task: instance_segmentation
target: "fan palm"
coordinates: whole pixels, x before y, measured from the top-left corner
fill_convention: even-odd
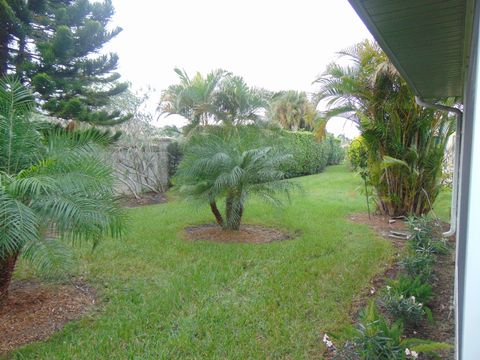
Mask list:
[[[232,230],[239,230],[246,200],[250,196],[254,194],[265,200],[277,205],[281,203],[277,195],[282,192],[288,195],[294,184],[287,181],[280,181],[284,178],[284,174],[280,169],[283,164],[290,160],[291,156],[279,153],[271,147],[250,147],[249,143],[240,134],[223,129],[217,129],[216,134],[212,131],[200,135],[194,139],[188,148],[176,176],[176,181],[181,187],[181,191],[190,197],[204,201],[209,204],[217,223],[225,229]],[[217,202],[220,198],[225,200],[225,211],[224,216],[217,206]]]
[[[330,65],[325,73],[315,81],[319,86],[316,100],[326,105],[327,110],[324,115],[327,119],[336,116],[342,116],[358,124],[368,150],[370,179],[376,191],[379,209],[382,213],[390,215],[421,214],[428,212],[439,191],[442,159],[448,138],[453,133],[454,123],[451,117],[423,108],[415,103],[414,94],[376,43],[366,41],[340,53],[351,60],[352,66]]]
[[[112,170],[103,161],[97,147],[110,141],[106,134],[98,131],[70,132],[35,123],[32,119],[33,100],[30,93],[18,82],[11,80],[1,80],[0,85],[0,263],[0,300],[5,299],[17,260],[20,254],[38,266],[52,271],[57,259],[51,255],[62,254],[61,238],[74,241],[91,240],[96,244],[106,233],[116,237],[121,234],[123,216],[113,199],[113,183]]]

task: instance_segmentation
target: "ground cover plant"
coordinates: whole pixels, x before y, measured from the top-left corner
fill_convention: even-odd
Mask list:
[[[351,322],[349,311],[354,300],[374,275],[382,272],[394,255],[390,243],[379,237],[368,226],[352,225],[346,215],[364,210],[363,198],[354,190],[362,181],[344,166],[331,166],[322,174],[295,179],[305,190],[294,197],[288,207],[274,209],[255,198],[244,213],[244,223],[275,227],[298,234],[295,239],[267,244],[224,244],[205,241],[187,241],[182,238],[184,227],[211,221],[209,206],[197,208],[170,195],[170,201],[165,204],[129,209],[129,230],[122,241],[104,239],[93,253],[88,249],[79,249],[77,256],[79,267],[73,272],[97,289],[99,309],[79,321],[70,324],[47,341],[30,345],[11,354],[13,359],[32,358],[46,359],[75,358],[83,359],[124,357],[163,358],[322,358],[321,341],[324,333],[341,332]]]

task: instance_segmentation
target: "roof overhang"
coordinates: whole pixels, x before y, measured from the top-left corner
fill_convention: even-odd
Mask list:
[[[464,78],[469,56],[473,15],[474,0],[348,0],[364,22],[371,33],[418,96],[428,99],[456,96],[463,96],[464,86]]]

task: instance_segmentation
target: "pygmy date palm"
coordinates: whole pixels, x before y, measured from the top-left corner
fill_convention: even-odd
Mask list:
[[[261,198],[274,204],[281,204],[278,196],[281,192],[287,195],[293,187],[292,183],[284,180],[284,174],[280,169],[283,163],[291,160],[291,156],[277,152],[273,147],[251,147],[242,135],[236,132],[223,129],[216,129],[216,134],[211,132],[200,134],[196,139],[192,139],[177,173],[176,180],[182,192],[191,197],[208,203],[217,223],[225,229],[230,230],[239,230],[244,209],[247,198],[254,194]],[[217,206],[217,200],[225,200],[225,209],[224,216]]]
[[[105,164],[100,155],[97,147],[108,142],[108,137],[99,131],[72,132],[32,121],[32,113],[33,103],[31,95],[20,83],[12,80],[0,80],[0,301],[5,299],[18,256],[23,256],[38,266],[51,270],[56,261],[55,255],[61,255],[61,240],[79,241],[84,240],[92,240],[95,244],[105,235],[117,236],[121,233],[123,216],[113,199],[113,180],[111,168]]]

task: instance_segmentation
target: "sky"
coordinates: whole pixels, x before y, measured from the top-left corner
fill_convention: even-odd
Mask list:
[[[198,71],[206,73],[219,67],[244,77],[249,85],[276,91],[285,90],[314,91],[313,80],[324,71],[327,64],[335,60],[339,51],[371,36],[366,28],[346,0],[187,0],[113,0],[116,12],[112,24],[123,27],[123,31],[109,43],[107,50],[117,52],[120,58],[119,71],[125,80],[131,81],[134,89],[151,87],[157,91],[152,93],[152,101],[156,101],[160,91],[179,80],[172,69],[179,67],[192,74]],[[357,134],[354,126],[339,119],[329,121],[327,129],[335,134],[344,133],[351,138]],[[182,125],[178,118],[160,119],[159,126],[175,123]]]

